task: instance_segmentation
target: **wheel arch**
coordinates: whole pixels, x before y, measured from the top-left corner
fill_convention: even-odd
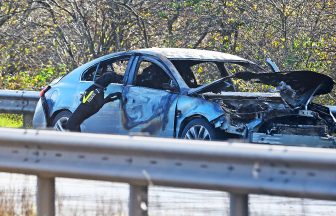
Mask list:
[[[182,131],[188,122],[196,118],[200,118],[204,119],[208,122],[213,125],[215,120],[224,115],[224,111],[218,103],[212,102],[202,98],[198,97],[194,97],[187,95],[180,95],[177,105],[176,112],[175,137],[180,137]]]
[[[60,109],[54,112],[51,116],[48,122],[49,122],[49,125],[47,126],[52,126],[52,123],[56,116],[60,113],[64,111],[68,111],[68,112],[72,113],[69,109],[63,108],[65,109]]]
[[[210,123],[208,119],[204,116],[199,114],[194,114],[194,115],[186,117],[187,118],[183,119],[179,126],[177,137],[178,138],[182,137],[181,136],[181,134],[186,125],[191,121],[198,118],[203,119],[209,122]]]

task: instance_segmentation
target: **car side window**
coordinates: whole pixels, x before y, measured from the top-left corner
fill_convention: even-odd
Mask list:
[[[94,79],[95,74],[97,66],[97,63],[96,65],[92,66],[89,68],[83,73],[81,77],[81,81],[93,81]]]
[[[141,86],[155,89],[168,90],[170,85],[172,85],[173,81],[172,80],[160,66],[156,64],[149,61],[143,60],[138,64],[136,77],[134,82],[136,86]]]
[[[95,75],[94,80],[98,79],[101,76],[105,73],[108,72],[112,72],[116,73],[119,78],[117,83],[123,84],[122,83],[126,70],[129,61],[129,57],[127,57],[125,58],[111,59],[104,61],[100,63],[96,74]]]

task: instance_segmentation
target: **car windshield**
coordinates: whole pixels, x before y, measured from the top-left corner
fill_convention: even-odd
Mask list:
[[[201,86],[207,84],[211,83],[219,79],[233,74],[239,72],[245,71],[254,72],[258,73],[262,69],[257,66],[246,62],[225,62],[211,61],[189,60],[172,60],[172,62],[176,68],[187,85],[191,88],[196,88]]]

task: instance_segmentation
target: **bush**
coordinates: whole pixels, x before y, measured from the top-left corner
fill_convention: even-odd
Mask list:
[[[33,72],[25,71],[12,75],[6,75],[0,78],[1,83],[0,88],[17,90],[21,89],[30,90],[39,90],[44,86],[45,86],[49,83],[54,79],[65,75],[66,73],[66,66],[64,65],[53,66],[49,65],[38,72]]]

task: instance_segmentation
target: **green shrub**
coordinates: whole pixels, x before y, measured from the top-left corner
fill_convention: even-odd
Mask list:
[[[23,117],[22,115],[8,114],[0,114],[0,127],[8,127],[19,128],[23,126]]]
[[[7,75],[3,76],[0,80],[2,84],[1,88],[17,90],[19,89],[32,90],[39,90],[44,86],[45,86],[49,83],[54,79],[59,77],[65,75],[67,69],[65,65],[52,66],[50,65],[44,68],[40,71],[37,72],[23,71],[13,75]]]

